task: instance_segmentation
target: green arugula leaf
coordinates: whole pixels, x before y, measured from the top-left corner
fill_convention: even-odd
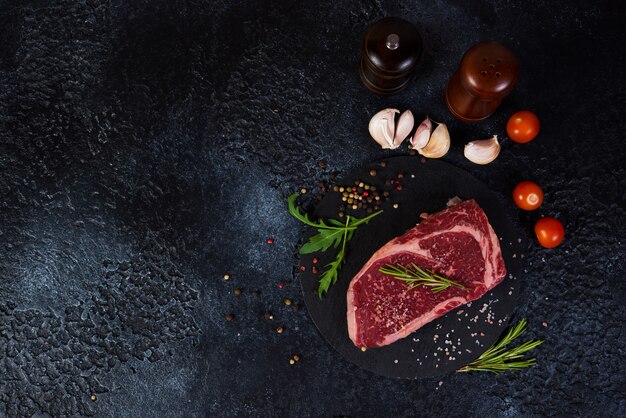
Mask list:
[[[330,247],[337,248],[341,243],[344,234],[342,230],[334,230],[318,229],[318,234],[311,237],[308,242],[301,247],[300,254],[307,254],[319,251],[326,251]]]
[[[306,213],[301,213],[295,204],[298,194],[293,194],[288,197],[288,206],[290,214],[303,223],[316,228],[319,233],[309,238],[308,242],[303,245],[298,252],[301,254],[308,254],[319,251],[326,252],[330,247],[337,248],[341,245],[341,249],[336,256],[334,261],[326,265],[326,268],[320,278],[318,289],[318,295],[321,299],[324,293],[328,291],[329,287],[337,281],[340,269],[345,261],[346,249],[346,244],[353,236],[358,226],[368,223],[371,219],[383,212],[381,211],[375,212],[366,217],[361,219],[349,216],[347,216],[345,223],[334,219],[320,220],[315,221],[311,220]]]

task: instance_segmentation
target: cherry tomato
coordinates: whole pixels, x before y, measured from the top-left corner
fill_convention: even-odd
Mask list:
[[[522,181],[513,189],[513,199],[516,205],[521,209],[528,211],[536,210],[542,203],[544,196],[542,189],[536,183],[529,181]]]
[[[540,244],[546,248],[553,248],[561,244],[564,238],[564,228],[561,222],[555,218],[550,217],[546,217],[539,220],[535,225],[535,232]]]
[[[508,121],[506,127],[507,133],[510,139],[518,143],[526,143],[534,139],[537,135],[540,129],[540,124],[539,120],[535,114],[526,110],[522,110],[513,114]]]

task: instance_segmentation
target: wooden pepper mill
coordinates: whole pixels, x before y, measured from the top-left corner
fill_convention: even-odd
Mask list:
[[[421,38],[415,26],[406,20],[393,17],[387,17],[376,22],[370,26],[363,39],[360,63],[360,77],[365,86],[371,91],[377,94],[386,95],[398,92],[405,88],[411,77],[419,60],[422,50]]]
[[[519,77],[519,68],[517,59],[511,51],[497,42],[482,42],[473,46],[465,53],[457,70],[451,78],[447,86],[445,98],[449,110],[456,118],[464,122],[476,122],[486,118],[492,114],[500,104],[502,99],[511,92]]]

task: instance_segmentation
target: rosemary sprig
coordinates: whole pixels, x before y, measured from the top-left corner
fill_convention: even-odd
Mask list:
[[[318,295],[320,299],[328,291],[329,287],[337,281],[340,269],[345,261],[346,251],[346,244],[352,237],[354,233],[359,226],[368,222],[373,218],[383,212],[381,211],[376,212],[364,218],[359,218],[347,216],[345,224],[337,220],[332,219],[312,221],[307,214],[301,213],[294,203],[299,194],[292,194],[288,199],[288,205],[290,214],[303,223],[316,228],[318,233],[310,238],[299,250],[300,254],[307,254],[319,251],[325,252],[329,247],[338,248],[341,244],[341,249],[337,254],[334,261],[326,265],[326,269],[321,275],[318,288]]]
[[[521,335],[526,329],[527,321],[523,318],[516,326],[509,328],[505,335],[498,341],[491,346],[477,359],[471,362],[458,370],[458,372],[481,371],[485,371],[495,373],[500,373],[511,370],[518,370],[529,367],[537,363],[535,358],[524,358],[524,354],[544,342],[541,340],[533,340],[525,342],[516,347],[506,349],[506,346]]]
[[[394,278],[405,282],[409,285],[409,289],[412,289],[420,285],[430,287],[433,293],[437,293],[447,289],[448,287],[453,286],[463,289],[465,289],[465,287],[459,283],[444,277],[435,273],[431,270],[425,270],[418,267],[415,263],[411,263],[411,268],[398,263],[394,264],[387,264],[379,269],[381,273],[390,275]]]

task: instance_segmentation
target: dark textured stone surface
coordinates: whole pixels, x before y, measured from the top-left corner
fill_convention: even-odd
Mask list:
[[[626,412],[624,393],[624,273],[626,197],[625,99],[624,12],[608,2],[552,2],[532,7],[521,1],[489,2],[302,2],[102,1],[0,1],[0,375],[0,415],[196,416],[347,415],[532,416],[620,416]],[[377,377],[346,362],[325,343],[304,310],[282,304],[284,296],[301,303],[294,257],[302,229],[285,211],[285,195],[305,185],[319,198],[320,184],[371,160],[407,151],[382,151],[367,137],[368,116],[389,105],[448,122],[455,143],[446,160],[470,171],[497,192],[507,195],[518,180],[531,179],[543,185],[547,198],[539,213],[559,216],[566,224],[567,242],[552,252],[531,244],[517,315],[530,320],[529,336],[547,340],[538,351],[539,365],[527,371],[500,375],[453,375],[407,382]],[[519,85],[495,115],[480,124],[464,125],[451,119],[442,101],[443,88],[466,48],[483,38],[506,42],[519,56],[522,74]],[[361,86],[356,69],[360,39],[368,24],[385,15],[399,15],[418,24],[426,46],[417,76],[405,92],[389,98],[374,97]],[[488,167],[475,167],[461,157],[465,140],[503,132],[507,117],[520,107],[536,110],[542,121],[542,133],[534,142],[520,146],[504,139],[501,157]],[[530,230],[538,214],[520,214],[519,222]],[[295,366],[287,362],[294,353],[302,357]],[[266,310],[274,312],[273,321],[262,317]]]

